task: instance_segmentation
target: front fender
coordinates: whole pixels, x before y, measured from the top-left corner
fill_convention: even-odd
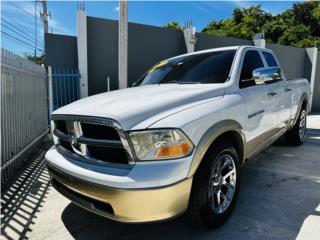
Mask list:
[[[234,120],[224,120],[215,124],[208,129],[201,139],[195,151],[195,152],[190,168],[189,172],[188,177],[192,177],[196,172],[205,154],[213,142],[220,136],[224,133],[231,131],[236,132],[241,138],[244,147],[245,140],[245,136],[242,128],[240,124]]]

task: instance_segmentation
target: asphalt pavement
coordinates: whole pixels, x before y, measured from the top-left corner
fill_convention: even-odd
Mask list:
[[[50,147],[50,143],[46,143],[31,160],[31,163],[2,194],[1,201],[1,232],[4,239],[96,239],[211,239],[260,239],[320,239],[320,114],[308,116],[307,140],[302,146],[296,147],[287,146],[284,141],[279,141],[269,148],[246,163],[242,169],[241,187],[238,201],[231,217],[222,227],[214,230],[209,230],[191,225],[187,214],[171,221],[148,224],[122,224],[97,216],[82,209],[69,201],[53,189],[48,182],[49,178],[43,160],[45,151]]]

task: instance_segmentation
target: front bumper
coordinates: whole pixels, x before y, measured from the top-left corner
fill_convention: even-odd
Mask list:
[[[133,223],[158,221],[172,218],[183,213],[187,209],[192,182],[192,177],[168,186],[164,187],[140,189],[121,189],[105,186],[78,178],[72,176],[62,172],[48,163],[47,166],[50,174],[52,185],[62,194],[78,205],[97,214],[117,221]]]

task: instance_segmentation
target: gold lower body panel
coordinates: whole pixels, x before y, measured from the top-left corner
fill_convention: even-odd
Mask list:
[[[51,177],[51,181],[56,190],[78,205],[92,212],[117,221],[131,223],[159,221],[172,218],[181,214],[187,209],[188,205],[192,182],[192,177],[172,185],[160,188],[142,189],[118,189],[104,186],[89,182],[66,174],[48,165],[48,169]]]

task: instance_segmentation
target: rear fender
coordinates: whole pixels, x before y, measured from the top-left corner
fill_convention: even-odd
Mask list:
[[[291,121],[290,126],[290,128],[294,126],[296,123],[299,117],[300,112],[302,108],[303,103],[306,101],[307,101],[307,112],[311,111],[310,110],[310,105],[308,101],[308,98],[307,93],[303,93],[300,99],[298,108],[296,109],[298,109],[294,117]]]

